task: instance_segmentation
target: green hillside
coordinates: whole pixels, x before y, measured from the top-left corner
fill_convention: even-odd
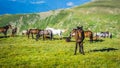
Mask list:
[[[120,0],[96,0],[95,2],[95,0],[89,3],[83,4],[85,5],[77,6],[72,8],[66,9],[54,10],[47,12],[38,13],[32,14],[20,14],[12,15],[8,14],[0,16],[0,26],[3,26],[9,23],[15,26],[19,27],[18,32],[20,33],[22,30],[32,28],[36,28],[43,29],[47,27],[51,27],[64,29],[68,29],[68,32],[64,35],[68,35],[69,31],[73,28],[74,28],[79,25],[83,25],[84,26],[84,30],[88,30],[89,29],[94,32],[107,31],[111,31],[109,32],[113,33],[114,37],[120,38],[120,20]]]

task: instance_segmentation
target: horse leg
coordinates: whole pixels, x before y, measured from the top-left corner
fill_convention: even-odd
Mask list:
[[[45,40],[45,35],[43,31],[43,40]]]
[[[28,32],[28,40],[29,38],[30,32],[29,34]]]
[[[32,37],[33,40],[34,38],[33,33],[31,33]]]
[[[12,33],[12,37],[16,36],[14,35],[16,34]]]
[[[77,44],[79,43],[76,42],[75,50],[74,55],[76,55],[77,49]]]
[[[40,36],[38,33],[36,36],[36,40],[37,42]]]
[[[80,44],[79,42],[79,53],[83,54],[82,53],[81,42]]]
[[[83,41],[80,45],[81,51],[82,54],[85,55],[83,45]]]
[[[51,37],[50,37],[52,41],[53,38],[53,34],[51,32]]]
[[[60,35],[60,40],[62,40],[62,35]]]
[[[59,40],[63,39],[61,38],[61,34],[57,34],[59,35]]]
[[[60,40],[62,40],[62,31],[60,34]]]
[[[4,32],[4,36],[7,37],[7,32]]]

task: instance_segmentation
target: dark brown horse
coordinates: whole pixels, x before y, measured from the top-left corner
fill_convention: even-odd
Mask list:
[[[53,38],[53,34],[51,30],[40,30],[36,36],[36,41],[38,41],[39,37],[42,36],[43,36],[43,40],[45,40],[45,38],[49,37],[51,41]]]
[[[0,33],[3,33],[5,37],[7,36],[7,32],[9,28],[13,28],[12,27],[11,25],[7,25],[3,27],[0,27]]]
[[[84,55],[83,42],[85,36],[84,33],[83,27],[77,27],[77,29],[73,29],[70,36],[72,36],[74,34],[75,39],[76,43],[74,56],[75,54],[76,56],[76,52],[79,44],[79,52]]]
[[[13,30],[12,28],[12,35],[10,36],[14,37],[16,35],[17,31],[17,27],[16,26]]]
[[[30,33],[32,35],[32,39],[34,39],[34,35],[33,37],[34,34],[39,34],[37,33],[41,30],[39,29],[29,29],[27,34],[29,39]]]
[[[92,41],[93,43],[93,35],[92,31],[88,30],[89,31],[84,31],[84,34],[85,38],[89,38],[91,43]],[[74,33],[70,36],[74,36],[76,34]],[[74,28],[73,30],[75,30]]]

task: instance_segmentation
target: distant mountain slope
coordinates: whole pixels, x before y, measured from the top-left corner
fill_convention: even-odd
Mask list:
[[[114,37],[118,37],[120,38],[120,7],[120,0],[96,0],[91,2],[80,6],[73,7],[73,8],[57,10],[53,11],[46,12],[33,14],[27,14],[11,15],[8,14],[0,16],[0,26],[2,26],[8,23],[9,23],[15,26],[19,27],[19,29],[18,31],[20,32],[25,29],[34,28],[38,28],[43,29],[47,27],[51,27],[64,29],[68,29],[68,32],[65,34],[68,35],[69,31],[73,28],[74,28],[79,25],[83,25],[85,30],[92,30],[94,32],[107,31],[111,31],[109,32],[113,33]]]

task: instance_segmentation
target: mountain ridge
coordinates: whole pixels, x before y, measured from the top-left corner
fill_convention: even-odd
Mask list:
[[[107,31],[111,31],[109,32],[113,33],[114,37],[120,37],[119,35],[120,33],[120,23],[119,25],[120,19],[120,7],[119,2],[120,0],[110,0],[106,1],[100,0],[96,0],[98,1],[93,1],[80,6],[72,7],[74,8],[64,9],[56,10],[52,10],[48,12],[36,13],[26,14],[22,14],[8,15],[10,14],[0,16],[0,26],[3,26],[9,23],[10,24],[14,25],[12,26],[16,26],[20,29],[18,29],[18,33],[21,33],[21,31],[27,29],[32,28],[36,28],[43,29],[47,27],[50,27],[64,29],[68,29],[68,32],[64,35],[68,35],[71,29],[75,28],[75,27],[80,25],[84,26],[84,29],[87,30],[89,29],[90,30],[94,32]]]

